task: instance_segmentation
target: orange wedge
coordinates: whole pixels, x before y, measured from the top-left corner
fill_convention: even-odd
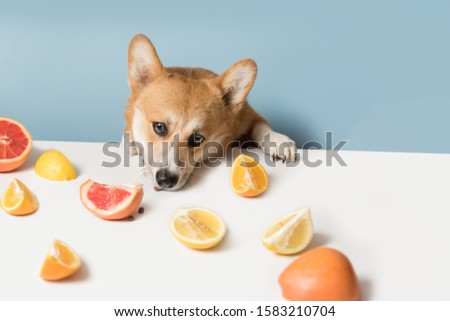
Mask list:
[[[76,271],[80,269],[81,265],[81,260],[78,254],[66,244],[58,240],[54,240],[48,252],[40,272],[40,275],[42,279],[50,281],[55,281],[63,279],[73,275]]]
[[[238,195],[246,197],[254,197],[259,195],[267,189],[268,185],[268,177],[266,172],[262,165],[258,163],[255,159],[247,155],[241,154],[235,160],[232,166],[231,173],[231,180],[232,190]]]
[[[4,193],[1,202],[1,206],[7,213],[18,216],[23,215],[31,214],[37,210],[39,206],[39,202],[33,194],[24,183],[17,179],[14,179],[10,184],[7,189]]]

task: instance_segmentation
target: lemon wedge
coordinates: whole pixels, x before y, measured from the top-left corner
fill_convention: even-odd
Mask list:
[[[288,255],[297,253],[306,248],[311,241],[313,236],[313,225],[309,208],[305,208],[290,214],[278,220],[266,229],[267,230],[263,233],[262,242],[266,248],[278,254]]]
[[[208,210],[200,208],[183,208],[176,211],[170,222],[170,229],[175,238],[185,246],[196,249],[208,249],[213,247],[221,241],[225,235],[226,231],[226,227],[222,219],[216,214]]]
[[[62,153],[56,150],[48,150],[41,155],[37,161],[34,169],[36,174],[41,177],[49,180],[62,181],[67,180],[71,180],[76,179],[77,175],[73,166],[66,156]]]
[[[17,179],[14,179],[10,184],[7,189],[4,193],[1,202],[1,207],[8,213],[14,215],[25,215],[30,214],[36,211],[39,206],[39,202],[35,196],[24,183]]]

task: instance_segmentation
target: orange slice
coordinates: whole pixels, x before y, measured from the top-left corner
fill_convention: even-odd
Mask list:
[[[103,219],[108,220],[120,220],[132,215],[138,208],[143,198],[144,193],[142,184],[132,185],[108,184],[100,184],[89,179],[89,180],[82,184],[80,188],[80,197],[83,204],[90,212]]]
[[[268,186],[268,177],[266,172],[262,165],[258,163],[255,159],[247,155],[241,154],[235,160],[232,166],[231,173],[231,180],[232,190],[238,195],[246,197],[251,197],[258,196],[266,190]]]
[[[58,240],[54,240],[48,252],[41,269],[40,274],[41,278],[45,280],[51,281],[55,281],[63,279],[68,277],[72,275],[81,268],[81,260],[78,254],[71,248],[66,244]]]
[[[4,193],[1,202],[1,207],[8,213],[14,215],[25,215],[30,214],[36,211],[39,207],[39,203],[37,199],[24,183],[17,179],[14,179],[10,184],[7,189]]]
[[[21,166],[25,162],[29,155],[32,147],[32,137],[26,128],[20,122],[8,118],[0,117],[0,172],[9,172]]]

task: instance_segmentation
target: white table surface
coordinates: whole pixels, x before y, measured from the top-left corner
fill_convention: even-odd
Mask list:
[[[40,209],[32,215],[18,218],[0,211],[0,299],[9,300],[281,300],[282,296],[277,280],[280,273],[297,256],[280,256],[266,250],[259,239],[266,227],[278,218],[300,208],[310,207],[316,233],[309,248],[325,245],[339,249],[351,259],[361,283],[364,300],[450,300],[450,155],[367,152],[340,152],[348,167],[338,166],[309,168],[303,164],[289,169],[280,162],[276,168],[266,167],[270,177],[270,187],[263,196],[253,199],[240,198],[231,191],[229,179],[230,169],[224,165],[217,168],[199,169],[185,190],[174,192],[155,192],[149,182],[145,182],[144,215],[135,214],[136,220],[112,222],[101,220],[85,210],[79,199],[79,185],[89,178],[102,182],[130,183],[143,181],[137,167],[104,168],[100,163],[111,159],[102,154],[102,144],[35,141],[30,158],[17,172],[0,174],[0,192],[4,191],[12,178],[17,177],[27,184],[40,200]],[[216,211],[228,225],[228,234],[219,246],[209,251],[197,251],[184,247],[169,233],[168,222],[178,207],[199,206]],[[66,242],[80,254],[84,263],[83,270],[65,281],[52,283],[41,280],[37,273],[53,238]],[[33,174],[33,164],[43,151],[52,148],[60,150],[73,162],[79,175],[76,180],[67,182],[46,181]],[[309,154],[323,159],[325,151],[316,151]]]

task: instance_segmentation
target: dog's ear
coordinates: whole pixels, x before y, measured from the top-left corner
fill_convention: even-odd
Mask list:
[[[128,55],[128,79],[129,85],[132,91],[139,90],[145,86],[154,79],[164,73],[164,68],[158,56],[154,47],[149,39],[145,35],[139,34],[132,38],[129,46]]]
[[[226,105],[233,106],[239,106],[243,104],[256,79],[257,71],[257,64],[251,59],[245,59],[236,63],[223,73],[217,77],[214,81],[220,88]]]

